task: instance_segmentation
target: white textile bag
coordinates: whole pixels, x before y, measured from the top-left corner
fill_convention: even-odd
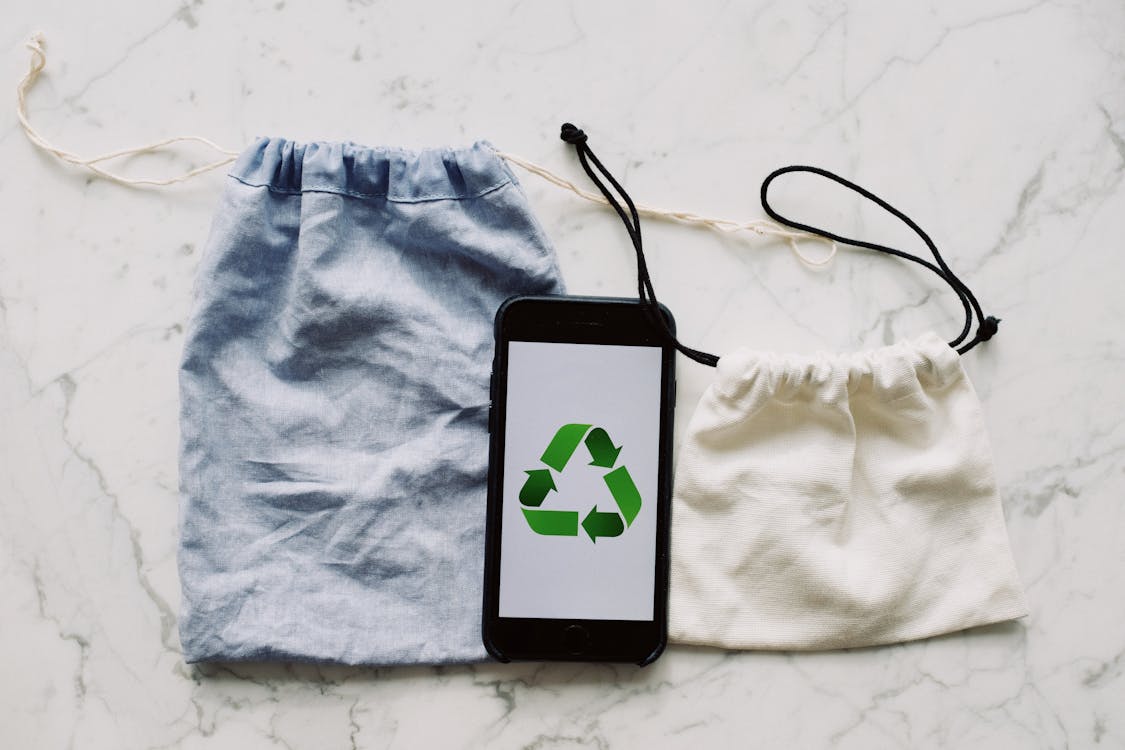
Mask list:
[[[1028,612],[1012,558],[978,398],[961,365],[959,354],[933,333],[915,340],[856,354],[780,355],[743,349],[721,357],[715,381],[704,394],[687,429],[676,471],[673,505],[669,635],[672,642],[745,649],[811,650],[869,646],[917,639],[1020,617]]]

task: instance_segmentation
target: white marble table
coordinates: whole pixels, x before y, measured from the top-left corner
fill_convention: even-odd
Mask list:
[[[61,144],[86,155],[180,133],[200,133],[237,149],[257,134],[418,146],[481,139],[583,180],[572,154],[557,138],[558,123],[570,118],[587,129],[600,153],[641,201],[735,218],[758,218],[757,184],[775,166],[798,161],[833,168],[884,194],[920,221],[1003,326],[996,339],[965,357],[990,429],[1015,559],[1027,589],[1032,614],[1023,621],[901,646],[822,654],[731,653],[674,647],[647,670],[599,665],[533,665],[384,669],[274,665],[191,668],[183,663],[177,642],[177,364],[193,277],[222,178],[217,172],[166,190],[122,188],[53,162],[29,146],[7,105],[0,122],[0,583],[0,747],[9,748],[722,747],[1125,747],[1125,343],[1125,187],[1125,7],[1118,2],[792,3],[565,3],[203,2],[23,3],[4,11],[2,79],[14,84],[27,66],[24,39],[41,28],[53,57],[30,103],[35,123]],[[847,249],[820,272],[802,267],[782,244],[651,221],[645,224],[656,285],[687,342],[719,353],[739,344],[800,351],[866,348],[931,328],[950,336],[959,328],[957,300],[918,268]],[[528,176],[523,180],[575,293],[631,294],[632,255],[616,217]],[[874,212],[820,188],[790,200],[845,229],[908,244],[910,236]],[[711,373],[681,358],[678,416],[681,428]],[[176,158],[150,155],[125,166],[134,173],[170,174],[205,158],[189,149]]]

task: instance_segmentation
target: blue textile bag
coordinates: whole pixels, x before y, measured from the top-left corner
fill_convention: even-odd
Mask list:
[[[198,278],[181,367],[181,541],[178,560],[183,594],[180,633],[186,661],[305,660],[374,665],[458,663],[486,659],[480,635],[493,316],[503,300],[515,294],[564,293],[556,257],[514,177],[490,145],[414,151],[262,138],[238,157],[218,208]]]

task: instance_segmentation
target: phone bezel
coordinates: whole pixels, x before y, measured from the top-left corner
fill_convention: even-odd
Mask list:
[[[495,324],[495,350],[491,388],[490,443],[482,633],[485,648],[497,660],[625,661],[645,665],[655,660],[666,646],[673,417],[675,405],[675,351],[657,330],[643,304],[632,298],[557,296],[517,296],[506,301],[497,312]],[[662,348],[661,404],[658,466],[656,542],[653,621],[636,621],[499,617],[500,545],[502,526],[504,432],[506,421],[507,352],[508,341],[527,341],[655,346]],[[581,652],[575,653],[575,626],[588,634]],[[660,307],[672,331],[675,323],[668,309]]]

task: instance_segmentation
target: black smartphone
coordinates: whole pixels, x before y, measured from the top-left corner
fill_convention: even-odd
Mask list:
[[[500,660],[621,661],[648,665],[665,647],[671,478],[671,446],[675,395],[674,348],[666,342],[652,308],[634,299],[526,296],[509,299],[497,312],[495,358],[493,363],[490,458],[482,635],[488,652]],[[670,331],[675,329],[670,312],[661,308]]]

